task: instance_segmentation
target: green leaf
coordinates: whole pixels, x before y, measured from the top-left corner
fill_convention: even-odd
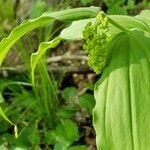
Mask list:
[[[43,26],[50,23],[54,20],[58,20],[66,22],[69,21],[71,22],[72,21],[86,18],[90,18],[95,17],[99,10],[97,7],[89,7],[85,8],[87,7],[83,8],[80,8],[65,10],[51,13],[49,12],[44,13],[43,15],[35,19],[32,19],[25,21],[21,24],[12,30],[12,31],[8,37],[3,39],[0,43],[0,65],[1,65],[8,52],[13,45],[26,33],[38,27]]]
[[[4,98],[3,97],[2,92],[0,92],[0,103],[3,103],[4,102]]]
[[[10,121],[5,114],[1,107],[0,108],[0,115],[9,123],[14,126],[16,125]]]
[[[105,69],[100,79],[97,83],[95,89],[95,93],[96,105],[93,112],[94,118],[94,125],[97,135],[96,140],[98,149],[119,150],[150,150],[150,145],[149,141],[150,137],[150,127],[149,129],[150,121],[150,64],[150,38],[146,37],[143,32],[137,31],[132,31],[128,33],[122,33],[111,43],[111,47],[113,51],[112,57],[109,64]]]
[[[38,145],[40,141],[40,137],[35,126],[31,126],[29,127],[24,127],[21,132],[20,131],[19,138],[17,139],[12,139],[12,141],[10,140],[8,141],[11,141],[14,147],[15,146],[23,146],[28,147]]]
[[[128,0],[127,5],[127,9],[134,9],[135,7],[135,0]]]
[[[91,91],[93,91],[95,86],[95,84],[93,83],[87,82],[89,83],[85,83],[84,86],[86,88]]]
[[[92,0],[80,0],[83,5],[87,5],[87,4],[92,2]]]
[[[23,147],[19,146],[21,147],[16,147],[16,146],[12,149],[15,150],[27,150],[27,148],[22,146]]]
[[[29,13],[29,17],[31,18],[35,18],[40,16],[46,9],[46,3],[45,2],[41,0],[37,0],[33,5],[30,10]]]
[[[107,16],[110,18],[116,22],[116,23],[120,25],[126,29],[131,31],[135,29],[137,30],[141,30],[145,32],[149,32],[149,28],[146,26],[148,25],[146,25],[141,21],[137,19],[136,18],[136,17],[127,16],[119,15],[109,15],[111,16]],[[113,31],[115,27],[113,25]]]
[[[57,111],[57,116],[62,119],[68,119],[74,116],[75,112],[76,112],[76,108],[72,107],[74,106],[66,105],[68,106],[62,107]]]
[[[54,147],[54,150],[61,150],[59,149],[63,150],[67,150],[68,148],[69,147],[63,144],[64,143],[57,142]]]
[[[65,88],[62,92],[62,96],[63,98],[66,102],[70,102],[73,101],[73,100],[77,94],[77,89],[74,87],[69,87]]]
[[[62,31],[60,35],[61,38],[69,40],[79,40],[83,39],[83,34],[82,34],[84,29],[87,24],[87,23],[91,22],[93,23],[95,22],[95,18],[91,18],[93,19],[86,19],[75,21],[68,27],[63,30]],[[135,17],[119,15],[109,15],[107,16],[121,26],[128,30],[132,30],[136,29],[137,30],[141,30],[145,32],[149,32],[149,27],[141,21],[140,22],[139,18]],[[118,28],[111,24],[109,24],[109,34],[112,36],[121,32],[123,32],[122,31],[118,29]],[[148,18],[148,17],[146,19],[144,18],[145,21]],[[147,12],[146,14],[148,14]],[[79,32],[76,32],[77,31]]]
[[[87,23],[96,21],[95,20],[95,18],[91,19],[82,19],[84,20],[75,21],[67,28],[66,28],[63,30],[62,31],[60,35],[61,38],[69,40],[79,40],[83,39],[83,37],[82,33],[84,28],[87,24]]]
[[[136,16],[136,20],[137,19],[145,23],[149,29],[149,33],[150,31],[150,10],[143,10],[140,14]]]
[[[64,22],[69,22],[77,20],[85,19],[89,18],[93,18],[97,15],[100,10],[100,8],[99,7],[95,7],[91,6],[92,7],[85,7],[70,9],[59,11],[51,13],[50,11],[50,13],[48,12],[44,13],[43,16],[51,17]]]
[[[87,150],[87,147],[83,145],[78,145],[80,146],[73,146],[68,149],[69,150]]]
[[[31,58],[31,75],[33,86],[34,84],[34,73],[36,66],[40,59],[45,53],[48,49],[53,48],[54,48],[60,43],[61,39],[62,38],[58,37],[53,40],[49,42],[42,42],[39,46],[38,51],[36,53],[32,53]]]
[[[70,120],[62,120],[60,124],[57,125],[55,130],[53,132],[52,130],[52,135],[55,139],[57,142],[62,143],[65,147],[69,147],[73,142],[78,140],[79,139],[79,135],[78,128],[76,124]]]
[[[111,15],[115,14],[122,15],[127,15],[128,14],[126,8],[122,6],[116,5],[112,5],[108,8],[107,13],[108,14],[113,14]]]
[[[0,147],[0,149],[5,150],[7,150],[7,146],[6,148],[5,144],[1,144]]]
[[[79,135],[78,128],[76,124],[70,120],[66,120],[62,122],[63,127],[67,138],[73,141],[77,141],[79,139]]]
[[[44,134],[44,140],[46,143],[46,144],[50,145],[55,143],[55,139],[52,135],[51,137],[51,131],[52,130],[48,131]]]
[[[33,29],[46,24],[52,21],[54,19],[50,18],[51,19],[44,17],[39,17],[39,18],[31,20],[26,21],[24,22],[19,26],[13,29],[9,36],[8,37],[3,39],[0,43],[0,65],[1,65],[4,59],[8,52],[15,42],[17,42],[19,39],[20,38],[26,33],[32,30],[33,30]]]
[[[93,95],[91,94],[86,93],[84,94],[83,95],[79,97],[79,102],[80,106],[85,108],[89,111],[91,112],[95,105],[95,100]]]

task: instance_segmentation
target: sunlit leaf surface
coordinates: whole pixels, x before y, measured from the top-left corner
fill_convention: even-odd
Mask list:
[[[149,150],[150,148],[150,110],[150,38],[146,37],[142,32],[138,31],[131,31],[133,32],[120,34],[120,36],[112,43],[111,47],[113,51],[112,57],[109,64],[104,71],[100,80],[97,82],[95,90],[96,105],[93,112],[94,118],[94,126],[96,131],[97,137],[97,143],[98,149],[103,150]]]

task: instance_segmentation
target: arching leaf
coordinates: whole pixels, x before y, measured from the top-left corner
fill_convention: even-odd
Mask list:
[[[58,37],[53,40],[49,42],[42,42],[39,46],[38,51],[36,53],[32,53],[31,58],[31,75],[33,86],[34,84],[34,74],[35,68],[40,59],[45,53],[48,49],[53,48],[54,48],[58,45],[61,40],[61,39],[62,38]]]

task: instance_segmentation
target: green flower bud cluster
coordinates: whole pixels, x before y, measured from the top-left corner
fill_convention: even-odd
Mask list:
[[[101,12],[97,15],[95,23],[92,24],[91,22],[88,23],[85,28],[83,32],[83,36],[85,40],[85,45],[84,43],[83,47],[88,54],[88,58],[89,58],[88,62],[89,66],[93,68],[93,69],[97,74],[101,73],[106,65],[108,57],[108,52],[107,45],[109,41],[109,36],[107,32],[108,32],[108,19],[105,15],[104,12]]]

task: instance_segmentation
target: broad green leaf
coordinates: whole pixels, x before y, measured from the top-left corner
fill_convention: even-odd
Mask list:
[[[97,7],[86,7],[84,8],[80,8],[65,10],[51,13],[47,12],[45,13],[41,16],[35,19],[33,19],[25,21],[21,24],[12,30],[12,31],[8,37],[3,39],[0,43],[0,65],[1,65],[8,52],[13,45],[26,33],[38,27],[43,26],[50,23],[51,21],[56,20],[67,22],[68,21],[73,21],[86,18],[90,18],[95,17],[99,10]]]
[[[62,39],[73,40],[79,40],[83,39],[83,37],[82,33],[84,29],[88,22],[92,22],[92,24],[95,20],[95,18],[91,18],[93,19],[86,19],[75,21],[67,28],[66,28],[61,32],[60,37],[64,38]],[[149,32],[149,27],[146,25],[141,21],[135,17],[119,15],[108,15],[108,17],[121,26],[128,30],[141,30],[145,32]],[[109,33],[111,36],[115,34],[117,34],[121,32],[122,32],[122,31],[118,29],[118,28],[111,24],[109,24],[110,28],[109,26]],[[77,31],[79,32],[76,32]]]
[[[120,25],[129,30],[133,30],[134,29],[138,30],[147,31],[148,33],[149,29],[148,28],[142,21],[138,20],[134,17],[121,15],[109,15],[111,16],[107,16],[116,22]]]
[[[140,14],[136,16],[143,16],[145,19],[145,17],[148,18],[150,17],[150,10],[146,9],[148,10],[142,10]]]
[[[150,148],[150,110],[150,50],[150,38],[146,37],[143,32],[137,31],[132,31],[128,33],[122,33],[110,44],[110,48],[112,48],[113,52],[111,59],[108,65],[105,69],[100,79],[97,83],[95,89],[95,94],[96,104],[93,112],[94,118],[94,125],[96,132],[96,138],[97,146],[98,150],[104,149],[105,150],[149,150]]]
[[[35,68],[40,59],[43,55],[43,53],[44,55],[46,51],[51,48],[54,48],[60,43],[61,39],[62,38],[58,37],[53,40],[49,42],[42,42],[39,46],[38,51],[36,53],[32,53],[31,58],[31,75],[33,86],[34,84],[34,74]]]
[[[149,29],[150,32],[150,10],[143,10],[140,14],[136,16],[136,19],[138,19],[145,23]]]

